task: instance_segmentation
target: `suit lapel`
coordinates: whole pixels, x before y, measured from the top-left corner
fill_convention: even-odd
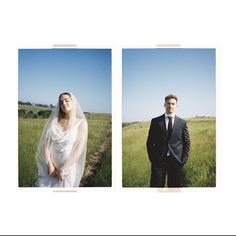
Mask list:
[[[164,138],[167,139],[167,133],[165,121],[165,115],[163,114],[159,122],[159,125],[161,129],[162,129],[164,134]]]
[[[159,125],[162,130],[163,130],[164,134],[164,139],[165,139],[169,138],[167,136],[167,132],[165,120],[165,114],[163,114],[159,122]],[[172,133],[170,139],[175,131],[176,132],[178,126],[179,120],[178,116],[175,115],[173,128],[172,129]]]
[[[172,132],[171,137],[172,135],[176,130],[178,126],[179,119],[175,114],[173,129],[172,127]]]

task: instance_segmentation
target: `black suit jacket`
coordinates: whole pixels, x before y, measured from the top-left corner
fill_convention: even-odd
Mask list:
[[[171,136],[168,141],[165,120],[165,114],[156,118],[152,119],[148,136],[147,143],[147,148],[149,160],[153,163],[158,163],[162,161],[165,157],[167,153],[168,149],[171,156],[172,156],[177,160],[179,164],[184,165],[188,159],[190,148],[190,141],[188,129],[186,121],[182,119],[175,115],[175,118]]]

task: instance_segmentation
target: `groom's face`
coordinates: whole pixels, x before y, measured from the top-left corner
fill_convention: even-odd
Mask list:
[[[167,99],[164,105],[165,109],[166,109],[166,113],[169,114],[173,114],[175,111],[177,105],[177,101],[173,98],[169,98],[171,99]]]

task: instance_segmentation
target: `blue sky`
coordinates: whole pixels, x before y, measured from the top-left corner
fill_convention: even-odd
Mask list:
[[[111,49],[19,49],[19,84],[19,93],[18,97],[20,101],[56,105],[59,93],[67,91],[71,92],[75,95],[84,111],[91,112],[98,112],[111,113]]]
[[[171,93],[176,94],[179,99],[176,114],[183,118],[187,118],[197,116],[215,116],[216,112],[216,106],[215,101],[216,97],[215,64],[215,49],[165,48],[157,49],[123,49],[122,58],[122,90],[123,122],[134,121],[140,121],[149,120],[164,113],[164,100],[165,96]]]

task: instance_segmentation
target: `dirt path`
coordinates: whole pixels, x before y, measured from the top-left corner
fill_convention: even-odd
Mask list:
[[[94,178],[96,175],[97,171],[101,165],[103,161],[103,158],[102,158],[107,151],[108,150],[108,146],[110,142],[111,136],[111,129],[108,129],[106,138],[102,145],[100,146],[99,150],[92,155],[90,159],[90,163],[86,166],[83,177],[82,178],[80,183],[80,187],[87,187],[91,186],[91,183]]]

